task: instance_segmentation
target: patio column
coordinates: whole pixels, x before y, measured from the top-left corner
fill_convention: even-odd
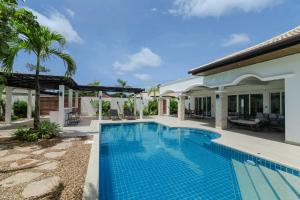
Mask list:
[[[98,97],[99,99],[99,109],[98,107],[99,111],[98,116],[99,120],[102,120],[102,91],[99,91]]]
[[[9,124],[11,123],[12,107],[12,93],[13,89],[12,87],[8,87],[8,85],[5,89],[6,93],[6,97],[5,112],[5,124]]]
[[[75,108],[77,108],[78,110],[79,106],[79,93],[77,90],[75,93]]]
[[[216,125],[215,123],[216,128],[221,129],[226,129],[227,127],[227,121],[228,109],[227,111],[228,104],[227,95],[225,94],[224,87],[219,87],[219,89],[220,90],[216,91],[216,104],[215,102],[216,110],[215,117],[216,121]]]
[[[64,128],[65,122],[65,117],[64,102],[65,90],[65,86],[63,85],[59,85],[59,105],[58,118],[58,122],[62,128],[63,126]]]
[[[137,109],[136,98],[136,94],[134,94],[133,102],[134,106],[133,104],[134,108],[134,116],[136,116]]]
[[[139,118],[142,119],[143,119],[143,103],[144,105],[143,100],[142,94],[140,94],[140,100],[139,105],[140,103],[139,109],[140,107],[139,112]]]
[[[163,112],[162,113],[163,105],[163,100],[161,96],[159,96],[158,101],[158,116],[162,116]]]
[[[69,89],[68,92],[68,107],[71,108],[73,107],[73,89]]]
[[[269,91],[264,91],[263,94],[263,112],[265,113],[269,113],[270,111],[270,106],[269,108],[270,104],[270,96]]]
[[[169,117],[170,113],[170,98],[167,98],[166,101],[166,107],[167,105],[166,112],[166,113]]]
[[[185,96],[181,94],[179,95],[178,108],[178,118],[180,121],[184,121],[185,119]]]
[[[27,110],[27,119],[31,119],[32,117],[32,90],[28,90],[28,95]]]

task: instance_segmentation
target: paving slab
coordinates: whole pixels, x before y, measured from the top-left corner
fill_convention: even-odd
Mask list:
[[[62,185],[62,181],[61,180],[58,176],[53,176],[55,177],[50,177],[42,180],[33,182],[27,185],[24,189],[22,193],[22,195],[24,198],[28,198],[32,197],[36,198],[47,195],[48,194],[55,191],[56,190]]]
[[[57,158],[63,156],[66,152],[67,151],[62,151],[60,152],[50,152],[45,154],[44,156],[47,158]]]
[[[8,151],[9,150],[0,150],[0,157],[2,157],[6,155],[7,155]]]
[[[43,154],[46,150],[47,149],[42,149],[32,152],[32,154],[37,155]]]
[[[56,150],[62,150],[70,148],[72,145],[72,143],[70,142],[64,142],[62,143],[56,144],[56,145],[51,148],[51,149]]]
[[[59,162],[55,161],[51,162],[48,161],[47,163],[47,161],[45,162],[34,169],[41,170],[53,170],[57,169]]]
[[[20,184],[29,182],[37,178],[42,175],[42,173],[30,172],[22,172],[17,174],[16,174],[5,179],[0,182],[0,186],[5,187],[11,187]]]
[[[3,157],[0,158],[0,162],[9,162],[14,161],[28,157],[30,155],[24,154],[13,154]]]
[[[37,145],[32,146],[20,147],[16,147],[15,149],[22,152],[29,152],[37,150],[39,150],[41,147]]]
[[[29,166],[31,165],[39,162],[39,160],[33,159],[21,159],[16,161],[12,163],[11,163],[10,167],[13,168],[20,168],[24,167]]]

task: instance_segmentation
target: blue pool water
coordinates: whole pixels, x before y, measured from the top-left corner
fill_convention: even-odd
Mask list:
[[[300,182],[299,171],[293,170],[257,157],[216,144],[211,141],[220,135],[208,131],[182,128],[171,128],[155,123],[131,123],[133,124],[102,125],[101,130],[100,167],[100,198],[112,200],[117,199],[171,199],[226,199],[230,200],[239,199],[300,199]]]

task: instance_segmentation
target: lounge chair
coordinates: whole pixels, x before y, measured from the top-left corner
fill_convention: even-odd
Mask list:
[[[133,113],[129,110],[128,109],[124,109],[124,118],[128,120],[135,120],[136,118]]]
[[[263,124],[261,120],[257,118],[254,120],[250,120],[238,119],[229,117],[228,120],[229,124],[231,124],[231,126],[236,125],[240,127],[247,127],[251,129],[251,130],[255,130],[256,131],[260,130],[263,126],[262,126]]]
[[[109,114],[110,119],[113,120],[119,120],[122,118],[120,118],[117,110],[115,109],[110,109]]]

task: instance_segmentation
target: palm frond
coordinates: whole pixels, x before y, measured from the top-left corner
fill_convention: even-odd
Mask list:
[[[65,64],[66,68],[65,76],[69,77],[73,75],[76,71],[76,64],[72,57],[68,54],[63,52],[58,49],[50,48],[52,49],[49,49],[48,53],[51,54],[55,55],[63,60],[64,64]]]

